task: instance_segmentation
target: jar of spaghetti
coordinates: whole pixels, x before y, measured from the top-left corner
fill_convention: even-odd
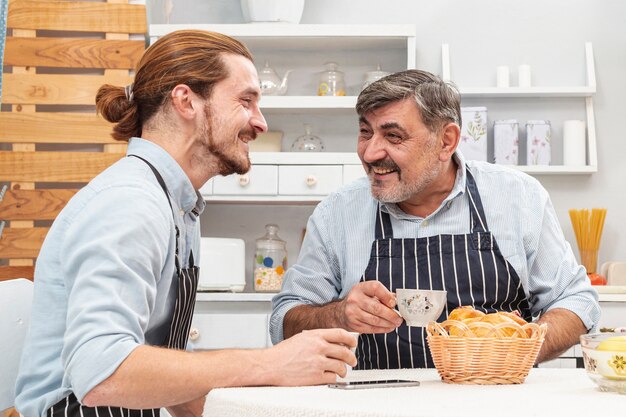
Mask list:
[[[286,242],[278,236],[279,227],[274,224],[269,224],[265,226],[266,234],[262,237],[256,240],[256,249],[254,257],[254,287],[256,292],[279,292],[282,286],[284,272],[287,268],[287,257]]]

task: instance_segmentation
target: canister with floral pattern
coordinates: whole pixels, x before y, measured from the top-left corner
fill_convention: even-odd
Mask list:
[[[266,232],[264,236],[256,240],[256,249],[254,259],[254,287],[256,292],[279,292],[282,286],[284,272],[287,268],[287,257],[286,242],[278,236],[279,227],[274,224],[268,224],[265,226]]]
[[[527,150],[527,165],[551,165],[551,124],[549,120],[528,120],[526,124]]]

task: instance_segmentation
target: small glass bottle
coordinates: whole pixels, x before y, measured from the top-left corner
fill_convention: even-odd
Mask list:
[[[279,238],[278,234],[279,227],[274,224],[269,224],[265,226],[266,234],[262,237],[256,240],[256,248],[254,260],[254,287],[256,292],[279,292],[282,286],[283,277],[284,273],[287,268],[287,257],[286,242]]]
[[[318,96],[346,96],[343,72],[337,70],[338,64],[334,62],[325,63],[326,71],[322,72],[321,75],[317,93]]]

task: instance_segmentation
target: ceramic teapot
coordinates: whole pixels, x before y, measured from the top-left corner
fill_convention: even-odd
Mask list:
[[[270,66],[267,60],[263,69],[259,73],[260,88],[263,95],[282,95],[286,94],[288,86],[288,76],[292,70],[286,71],[282,79],[277,74]]]

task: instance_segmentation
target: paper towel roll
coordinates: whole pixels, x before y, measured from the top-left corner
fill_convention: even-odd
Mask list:
[[[497,81],[496,85],[498,86],[496,87],[502,88],[509,87],[509,67],[507,66],[497,66],[496,71]]]
[[[525,64],[518,66],[518,83],[519,87],[531,87],[531,69],[530,65]]]
[[[563,164],[567,166],[582,166],[586,165],[586,145],[585,122],[581,120],[564,120],[563,135]]]

